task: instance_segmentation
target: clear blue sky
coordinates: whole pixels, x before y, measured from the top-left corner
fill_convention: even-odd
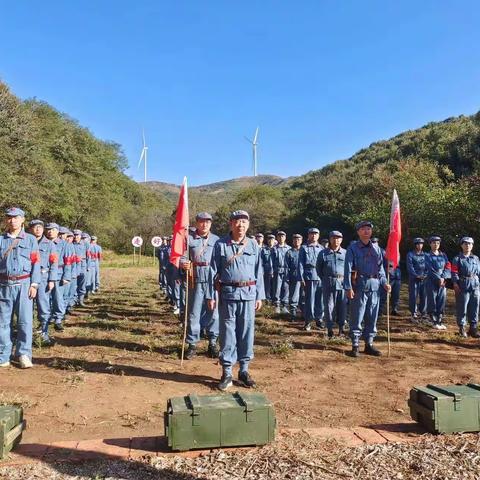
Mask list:
[[[147,136],[151,179],[179,183],[185,174],[193,185],[251,174],[251,151],[243,136],[251,136],[259,124],[259,172],[284,176],[297,175],[350,155],[370,143],[448,116],[473,113],[480,110],[480,1],[467,1],[320,1],[204,1],[118,0],[52,1],[17,0],[3,3],[0,18],[0,76],[20,98],[37,97],[66,112],[101,138],[120,142],[130,162],[129,175],[140,181],[143,173],[137,169],[143,125]]]

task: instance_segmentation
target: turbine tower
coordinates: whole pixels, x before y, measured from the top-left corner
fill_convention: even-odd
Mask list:
[[[144,130],[142,130],[143,146],[141,153],[141,154],[137,168],[139,168],[143,160],[144,163],[144,182],[147,182],[147,154],[148,148],[146,144]]]
[[[257,126],[253,140],[248,139],[250,138],[245,137],[246,140],[252,145],[253,161],[253,168],[254,176],[257,176],[257,147],[258,143],[257,141],[259,129]]]

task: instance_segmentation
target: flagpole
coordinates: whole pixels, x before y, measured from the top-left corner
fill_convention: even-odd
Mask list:
[[[188,313],[189,297],[189,277],[192,272],[193,266],[194,265],[190,265],[190,269],[187,271],[186,278],[185,304],[184,315],[184,327],[182,344],[181,359],[181,367],[183,367],[184,356],[185,350],[185,346],[187,330]],[[186,246],[187,260],[190,261],[189,248],[189,227],[187,227]]]
[[[386,304],[387,312],[387,335],[388,353],[388,357],[390,357],[391,351],[390,330],[390,293],[387,289],[387,300]],[[390,279],[390,274],[389,270],[390,270],[388,263],[387,265],[387,285],[391,284],[390,283],[389,281]]]

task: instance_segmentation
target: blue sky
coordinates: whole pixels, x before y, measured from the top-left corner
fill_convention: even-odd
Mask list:
[[[451,116],[476,113],[480,107],[480,1],[268,1],[148,1],[144,0],[21,1],[3,2],[0,17],[0,78],[9,84],[13,92],[23,98],[36,97],[69,114],[101,138],[120,142],[131,165],[127,174],[140,181],[143,173],[136,168],[141,148],[141,131],[144,126],[149,148],[149,179],[180,183],[185,174],[192,186],[252,174],[251,149],[243,136],[251,136],[259,124],[259,172],[285,176],[298,175],[349,155],[377,140]]]

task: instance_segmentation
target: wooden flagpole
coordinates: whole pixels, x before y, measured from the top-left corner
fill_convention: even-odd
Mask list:
[[[387,312],[387,335],[388,353],[388,357],[390,357],[391,353],[390,329],[390,293],[391,292],[387,291],[387,300],[386,304]],[[390,269],[387,261],[387,285],[389,285],[390,275],[389,271]]]
[[[185,289],[186,287],[185,296],[184,321],[184,327],[182,344],[181,359],[181,367],[183,367],[185,348],[186,337],[187,331],[188,311],[189,303],[189,278],[191,274],[192,276],[193,270],[193,265],[191,264],[190,268],[187,272],[186,279],[185,284],[186,282]],[[186,244],[187,260],[190,261],[189,242],[189,227],[187,226]]]

